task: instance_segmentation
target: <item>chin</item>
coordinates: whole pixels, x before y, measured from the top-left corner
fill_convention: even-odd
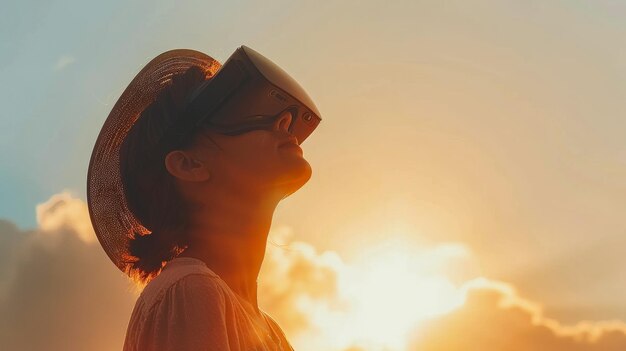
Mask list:
[[[296,169],[292,169],[292,171],[285,174],[288,178],[284,181],[285,187],[285,197],[286,197],[292,194],[302,187],[308,182],[312,175],[312,169],[309,163],[304,160],[304,164]]]

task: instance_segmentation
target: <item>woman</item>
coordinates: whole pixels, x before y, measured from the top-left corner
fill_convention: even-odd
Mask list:
[[[131,230],[124,245],[113,247],[110,232],[113,223],[102,223],[114,215],[99,215],[98,211],[111,213],[110,206],[118,206],[110,195],[108,205],[97,197],[110,190],[110,185],[97,186],[99,178],[108,177],[98,165],[108,159],[100,155],[117,139],[110,137],[108,142],[97,142],[90,164],[88,200],[93,223],[101,243],[117,265],[136,281],[145,285],[132,312],[124,344],[124,351],[163,350],[293,350],[277,323],[257,306],[257,278],[265,253],[267,238],[275,209],[280,201],[300,188],[310,179],[312,171],[289,127],[295,116],[288,110],[281,112],[266,126],[234,135],[221,133],[208,123],[199,127],[181,146],[161,152],[154,151],[173,120],[184,118],[190,95],[215,73],[215,61],[204,56],[204,64],[189,64],[168,77],[168,84],[154,92],[137,117],[131,119],[119,146],[118,174],[124,196],[117,198],[128,212],[125,227]],[[137,94],[145,94],[145,89],[135,88],[135,94],[124,93],[114,110],[125,101],[137,101]],[[110,114],[101,134],[114,123]]]

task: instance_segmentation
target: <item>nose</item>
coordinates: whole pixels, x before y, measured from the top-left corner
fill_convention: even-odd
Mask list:
[[[279,116],[274,123],[274,129],[277,130],[281,130],[288,131],[289,128],[293,117],[291,111],[283,111]]]

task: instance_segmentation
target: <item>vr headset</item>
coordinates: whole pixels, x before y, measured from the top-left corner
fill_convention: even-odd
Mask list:
[[[246,46],[240,46],[228,59],[213,77],[200,85],[191,95],[183,116],[166,133],[161,140],[170,147],[183,142],[195,129],[205,126],[222,134],[235,135],[258,129],[269,129],[281,113],[289,110],[293,117],[288,131],[297,138],[300,144],[313,132],[321,120],[320,113],[312,100],[301,86],[287,73],[263,55]]]

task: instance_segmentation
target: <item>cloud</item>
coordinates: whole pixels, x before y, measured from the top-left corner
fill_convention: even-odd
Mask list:
[[[455,288],[445,281],[433,280],[437,267],[445,266],[446,260],[466,257],[469,253],[463,246],[448,244],[413,253],[412,262],[417,263],[421,270],[418,280],[421,286],[414,290],[405,282],[400,286],[393,286],[393,275],[398,273],[398,265],[389,265],[393,258],[374,254],[380,247],[366,253],[373,265],[343,261],[335,252],[318,252],[309,244],[301,242],[290,242],[292,236],[287,227],[275,233],[281,245],[269,246],[260,284],[260,302],[279,322],[299,350],[377,351],[386,350],[455,351],[461,350],[478,351],[525,351],[536,350],[559,351],[614,351],[626,349],[626,324],[621,321],[582,321],[574,325],[566,325],[544,315],[541,305],[520,296],[511,284],[481,278],[472,280]],[[421,313],[405,339],[383,344],[384,338],[377,338],[377,333],[400,337],[401,333],[393,334],[388,331],[401,326],[404,312]],[[369,305],[380,305],[380,310],[368,307],[368,312],[376,311],[375,315],[361,314],[359,300],[365,296]],[[371,295],[376,282],[367,282],[368,276],[376,277],[384,294]],[[437,305],[437,299],[448,303],[432,310],[437,317],[426,318],[429,308]],[[391,278],[387,279],[375,273],[376,266],[381,264]],[[343,287],[349,280],[354,289],[348,293]],[[412,297],[402,293],[402,288],[411,292]],[[369,317],[374,320],[363,323],[358,321]],[[416,271],[408,270],[409,275],[417,277]]]
[[[76,234],[80,239],[87,243],[95,243],[97,239],[94,232],[89,218],[87,206],[85,202],[77,198],[73,197],[71,193],[66,191],[54,195],[47,201],[36,206],[36,217],[39,229],[41,232],[53,235],[65,229],[72,233]]]
[[[138,292],[128,279],[114,267],[98,243],[91,226],[86,203],[65,190],[36,206],[37,229],[22,232],[11,222],[0,219],[0,337],[3,349],[18,350],[114,350],[122,347],[128,321],[137,297]],[[271,245],[263,267],[259,294],[265,309],[279,320],[286,332],[296,335],[312,328],[310,313],[307,301],[328,304],[336,296],[337,270],[341,263],[339,257],[332,252],[319,254],[310,244],[296,242],[285,248]],[[272,237],[279,240],[287,240],[288,228],[273,229]]]
[[[60,71],[64,69],[68,66],[72,64],[76,61],[76,58],[70,55],[61,55],[63,56],[59,57],[53,68],[54,71]]]
[[[469,254],[467,248],[456,244],[446,244],[422,250],[407,250],[406,243],[389,241],[363,251],[363,257],[352,262],[344,262],[336,252],[330,251],[319,252],[311,244],[300,241],[291,241],[292,234],[288,227],[271,232],[270,240],[277,240],[279,245],[269,245],[259,281],[259,305],[278,320],[297,350],[403,350],[407,347],[405,334],[416,321],[432,314],[438,314],[451,309],[459,304],[461,295],[453,284],[438,272],[451,260],[455,261]]]
[[[289,228],[282,227],[272,231],[271,240],[276,241],[278,245],[269,244],[264,262],[259,277],[259,305],[266,309],[275,318],[281,322],[281,326],[288,335],[295,336],[314,327],[311,317],[311,305],[318,308],[332,304],[338,304],[338,286],[339,272],[344,265],[339,256],[333,252],[318,253],[313,246],[304,242],[294,242],[287,245],[292,234]]]
[[[36,209],[40,228],[28,231],[21,231],[8,221],[0,221],[0,300],[0,338],[4,350],[110,350],[121,349],[127,324],[136,296],[132,293],[129,281],[115,268],[99,245],[92,241],[93,233],[88,233],[84,225],[88,217],[84,203],[66,193],[54,196]]]
[[[460,350],[477,351],[494,350],[519,351],[538,350],[561,351],[614,351],[626,349],[626,325],[623,321],[583,322],[569,326],[544,316],[540,305],[519,296],[513,286],[502,282],[491,281],[483,278],[468,282],[464,287],[466,300],[463,306],[451,313],[436,319],[425,321],[415,333],[411,349],[427,351],[445,351]]]
[[[15,275],[15,262],[23,245],[24,238],[27,234],[23,233],[11,222],[4,220],[0,220],[0,302],[3,296],[7,294],[7,290]]]
[[[383,250],[377,246],[363,255],[370,262],[346,262],[334,251],[319,252],[309,243],[294,240],[289,227],[272,228],[264,264],[259,277],[259,305],[277,320],[297,350],[360,351],[404,350],[443,351],[461,350],[500,351],[544,350],[555,351],[613,351],[626,349],[626,326],[622,321],[583,322],[573,325],[565,325],[544,315],[540,304],[520,297],[512,285],[485,279],[477,279],[457,287],[439,273],[450,259],[459,260],[471,254],[463,245],[447,244],[420,251],[408,250],[410,256],[393,246]],[[4,350],[108,350],[121,349],[127,325],[137,294],[129,280],[115,268],[94,238],[85,202],[64,191],[36,207],[39,228],[23,232],[10,222],[0,219],[0,338]],[[392,336],[397,343],[376,343],[381,335]],[[410,328],[405,340],[400,340],[399,326]],[[418,324],[408,324],[412,319],[402,319],[419,314]]]

